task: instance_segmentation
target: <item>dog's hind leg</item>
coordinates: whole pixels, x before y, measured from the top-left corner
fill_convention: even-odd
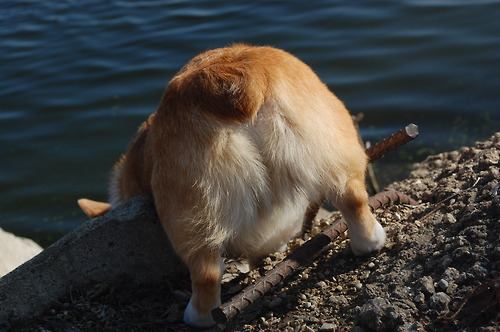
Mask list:
[[[350,245],[354,254],[358,256],[370,255],[376,253],[384,246],[386,239],[385,231],[372,214],[368,205],[368,196],[364,182],[364,176],[359,176],[348,180],[344,193],[332,199],[332,203],[340,209],[348,225],[348,230],[351,241]]]

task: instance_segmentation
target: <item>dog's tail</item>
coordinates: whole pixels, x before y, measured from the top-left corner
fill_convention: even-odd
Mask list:
[[[99,202],[83,198],[82,198],[77,201],[79,206],[82,210],[89,218],[93,218],[104,214],[108,212],[111,208],[111,204],[103,202]]]
[[[185,66],[172,80],[166,90],[164,102],[168,105],[178,102],[185,108],[187,104],[191,104],[195,109],[215,115],[224,120],[234,122],[244,122],[254,117],[262,105],[269,82],[265,70],[265,66],[254,64],[262,61],[252,48],[241,45],[223,54],[212,55],[208,52],[201,55]]]

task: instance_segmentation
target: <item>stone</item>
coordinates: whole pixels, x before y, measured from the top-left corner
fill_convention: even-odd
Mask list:
[[[274,309],[278,307],[282,304],[282,299],[278,297],[275,297],[275,298],[271,300],[268,306],[270,307],[268,308]]]
[[[355,282],[352,284],[355,289],[359,290],[363,287],[362,282],[361,284],[358,280],[358,282]]]
[[[431,296],[429,303],[430,307],[440,312],[447,311],[448,309],[448,305],[451,300],[451,299],[448,295],[443,292],[439,292]]]
[[[356,317],[356,323],[360,326],[379,331],[386,330],[395,330],[396,328],[404,323],[401,313],[385,298],[376,297],[376,298],[370,300],[361,307],[358,307],[358,313]]]
[[[166,278],[188,278],[187,270],[177,257],[171,246],[161,226],[155,211],[153,200],[148,196],[138,196],[122,204],[103,216],[89,220],[76,229],[72,231],[36,256],[10,273],[0,278],[0,322],[11,320],[20,320],[41,313],[51,302],[65,294],[71,287],[75,289],[88,285],[91,281],[95,283],[110,283],[124,277],[139,284],[163,283]]]
[[[337,295],[333,295],[329,297],[328,301],[333,304],[344,305],[348,304],[348,301],[346,297],[342,295],[336,296]]]
[[[319,288],[325,288],[327,287],[327,283],[326,285],[325,281],[318,281],[320,282],[316,283],[316,286]]]
[[[459,277],[460,273],[457,269],[452,267],[447,267],[442,276],[443,279],[449,282],[453,280],[455,280]]]
[[[336,325],[332,323],[324,322],[319,329],[320,332],[334,332],[336,328]]]
[[[35,256],[41,252],[42,248],[35,242],[30,239],[15,236],[14,234],[7,232],[0,228],[0,278]]]
[[[429,276],[425,276],[417,280],[416,285],[417,290],[419,290],[427,296],[430,296],[435,293],[435,290],[432,278]]]
[[[422,305],[425,301],[425,295],[423,293],[419,292],[413,299],[413,301],[415,304]]]
[[[453,224],[456,223],[457,220],[456,219],[451,213],[447,213],[443,218],[443,220],[446,224],[447,223]]]
[[[436,284],[437,288],[443,291],[446,291],[448,287],[449,283],[444,279],[440,279]]]

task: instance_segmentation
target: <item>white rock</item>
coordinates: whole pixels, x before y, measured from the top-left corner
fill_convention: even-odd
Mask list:
[[[0,277],[5,275],[33,257],[40,253],[43,249],[38,244],[31,240],[26,238],[18,237],[11,233],[7,232],[0,228]]]

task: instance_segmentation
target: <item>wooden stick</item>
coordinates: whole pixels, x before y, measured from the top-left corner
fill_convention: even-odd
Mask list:
[[[347,224],[343,218],[328,227],[321,233],[312,238],[259,279],[255,284],[247,286],[244,290],[234,297],[228,302],[212,310],[212,316],[215,321],[219,323],[224,323],[226,322],[256,300],[261,297],[273,287],[283,280],[300,266],[306,266],[332,241],[347,230]],[[418,133],[418,126],[411,124],[401,130],[366,150],[370,162],[382,156],[417,137]],[[390,191],[391,192],[381,192],[370,198],[368,204],[372,210],[393,203],[397,203],[416,204],[416,202],[402,193]],[[306,214],[305,221],[312,221],[319,210],[320,204],[316,203],[311,203]]]
[[[261,297],[299,267],[309,265],[320,252],[332,241],[347,230],[347,225],[344,219],[342,218],[331,225],[308,241],[285,259],[270,270],[263,276],[257,280],[255,284],[248,286],[242,291],[228,302],[212,310],[212,316],[217,323],[225,323],[230,319]],[[372,210],[392,204],[401,203],[415,205],[418,203],[401,192],[391,191],[387,191],[376,194],[370,198],[368,204]]]

